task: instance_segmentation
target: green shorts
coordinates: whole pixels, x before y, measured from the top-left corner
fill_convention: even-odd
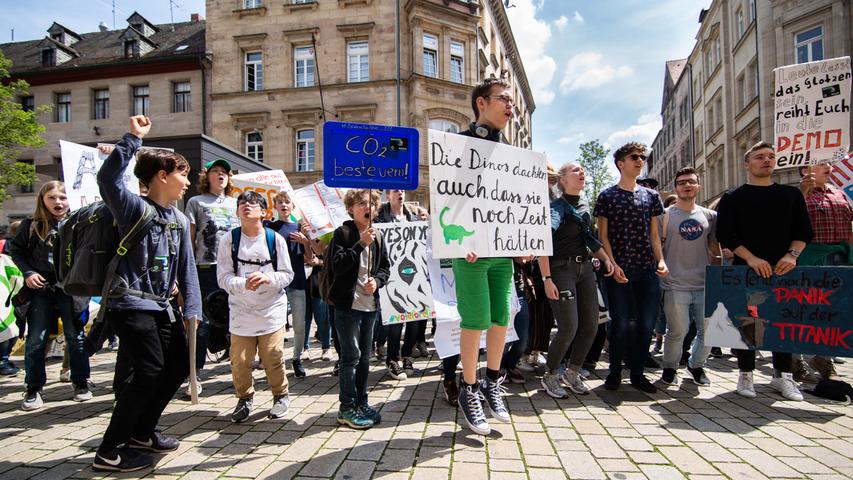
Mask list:
[[[473,263],[469,263],[464,259],[453,259],[452,269],[454,273],[457,302],[457,308],[461,318],[461,328],[469,330],[486,330],[495,325],[505,327],[509,324],[511,295],[513,284],[513,261],[509,258],[482,258]]]

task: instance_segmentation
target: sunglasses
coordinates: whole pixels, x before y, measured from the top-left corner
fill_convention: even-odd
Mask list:
[[[636,154],[632,154],[628,156],[635,161],[639,160],[646,161],[647,157],[646,155]]]

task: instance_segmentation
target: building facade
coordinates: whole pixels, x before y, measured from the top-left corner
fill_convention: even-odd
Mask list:
[[[672,181],[675,173],[682,168],[692,165],[693,157],[691,153],[690,118],[692,114],[690,99],[690,83],[688,79],[689,75],[684,73],[687,63],[687,59],[680,59],[666,62],[661,112],[663,128],[659,132],[652,145],[652,154],[649,158],[648,165],[648,176],[658,179],[660,191],[673,191]]]
[[[208,81],[209,62],[205,55],[204,21],[195,16],[191,22],[153,25],[135,11],[128,19],[126,28],[110,30],[103,26],[97,32],[78,34],[57,23],[52,24],[46,37],[40,40],[0,44],[0,51],[13,61],[12,78],[26,80],[30,85],[29,96],[19,99],[26,110],[45,104],[52,106],[52,110],[42,115],[39,121],[46,126],[45,147],[23,151],[18,161],[34,163],[38,180],[31,186],[11,188],[12,197],[0,206],[0,226],[33,214],[38,190],[43,182],[62,178],[59,139],[83,144],[114,143],[129,129],[128,116],[139,114],[151,116],[154,127],[146,142],[169,144],[168,138],[201,137],[210,121],[204,96]]]
[[[295,188],[322,179],[323,123],[328,120],[393,125],[413,126],[421,130],[420,188],[410,195],[410,200],[428,204],[426,152],[428,127],[453,132],[466,129],[473,116],[470,103],[471,86],[490,76],[503,77],[511,81],[516,116],[504,132],[510,144],[528,148],[532,145],[531,115],[535,106],[503,5],[499,0],[399,0],[399,71],[396,60],[396,6],[394,1],[365,0],[288,0],[270,3],[264,0],[207,0],[207,46],[213,53],[211,86],[212,136],[270,167],[284,170]]]
[[[853,51],[853,7],[848,0],[781,0],[767,1],[745,0],[715,0],[699,15],[700,29],[680,81],[690,84],[689,94],[692,105],[692,123],[683,125],[664,115],[662,133],[672,129],[681,130],[676,136],[692,135],[692,160],[701,173],[703,182],[702,200],[707,203],[719,197],[723,192],[744,182],[746,178],[743,162],[744,151],[760,140],[774,142],[774,69],[781,66],[852,55]],[[674,171],[674,157],[657,154],[651,172]],[[776,181],[791,184],[799,181],[799,174],[793,169],[776,172]]]

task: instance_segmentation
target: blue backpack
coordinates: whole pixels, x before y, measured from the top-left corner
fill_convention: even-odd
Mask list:
[[[272,264],[274,271],[278,271],[278,267],[276,243],[275,235],[278,234],[273,230],[266,227],[264,228],[267,247],[269,252],[269,260],[259,262],[255,261],[239,259],[238,255],[241,236],[241,228],[237,227],[231,231],[232,239],[232,243],[231,254],[234,272],[236,275],[239,263],[256,265],[261,266]]]

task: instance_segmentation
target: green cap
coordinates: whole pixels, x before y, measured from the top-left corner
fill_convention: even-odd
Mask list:
[[[216,166],[220,166],[226,170],[226,172],[231,172],[232,168],[229,162],[224,159],[220,158],[209,162],[205,164],[205,169],[208,170]]]

